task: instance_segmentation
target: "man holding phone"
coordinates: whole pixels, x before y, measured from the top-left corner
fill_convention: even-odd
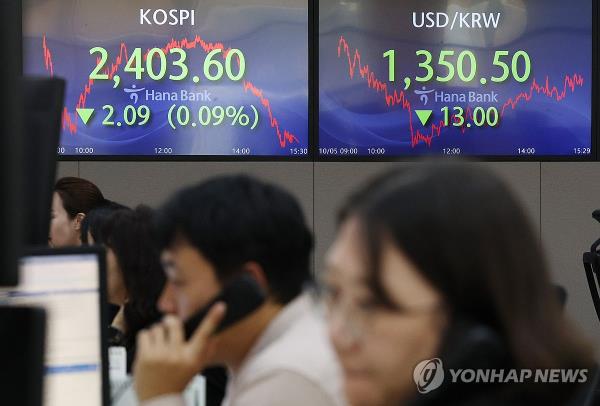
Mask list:
[[[180,394],[195,374],[207,366],[226,365],[230,373],[226,397],[222,405],[231,406],[336,406],[344,404],[341,372],[329,342],[325,323],[318,315],[307,294],[301,292],[311,278],[310,265],[312,237],[297,201],[282,189],[245,176],[225,176],[184,190],[175,195],[157,214],[157,233],[163,250],[162,257],[167,275],[167,283],[159,302],[159,309],[169,314],[162,323],[138,335],[138,350],[134,373],[138,396],[144,406],[178,406],[184,404]],[[187,326],[199,317],[203,319],[187,340],[183,321],[188,320]],[[235,284],[242,276],[254,284]]]

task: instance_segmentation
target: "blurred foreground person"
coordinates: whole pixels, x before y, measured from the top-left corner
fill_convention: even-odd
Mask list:
[[[551,285],[537,236],[510,190],[493,174],[479,166],[453,163],[427,163],[396,170],[380,176],[350,197],[341,212],[337,237],[328,254],[323,286],[331,337],[344,369],[346,394],[352,406],[417,405],[552,405],[575,404],[589,392],[595,376],[590,348],[576,333],[561,314],[557,295]]]
[[[310,257],[312,238],[298,202],[287,192],[278,187],[244,176],[224,176],[178,192],[159,212],[157,221],[167,282],[159,303],[161,311],[171,314],[162,323],[138,335],[138,352],[134,368],[137,394],[144,406],[183,405],[181,393],[195,374],[207,365],[226,365],[230,373],[224,406],[340,406],[344,404],[340,370],[327,335],[326,323],[315,310],[311,299],[302,289],[311,280]],[[267,298],[255,308],[243,309],[250,301],[238,300],[214,305],[189,340],[185,338],[182,320],[188,320],[199,310],[207,307],[216,296],[240,278],[250,278]],[[221,331],[214,333],[226,314],[241,316]]]
[[[93,210],[88,217],[87,241],[102,244],[106,247],[107,257],[107,280],[108,302],[118,310],[112,316],[108,336],[110,345],[126,347],[127,355],[127,372],[131,373],[136,351],[136,337],[141,330],[147,328],[160,321],[162,315],[158,308],[158,300],[165,284],[165,274],[160,261],[160,254],[153,237],[152,228],[153,211],[145,206],[139,206],[133,210],[113,203],[102,208]],[[225,394],[226,374],[223,368],[213,368],[201,371],[205,380],[206,406],[219,406]]]

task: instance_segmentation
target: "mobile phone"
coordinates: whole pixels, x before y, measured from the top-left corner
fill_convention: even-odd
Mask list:
[[[214,333],[219,333],[257,310],[266,301],[266,295],[264,291],[255,279],[246,273],[237,277],[227,284],[222,291],[203,308],[184,322],[186,340],[190,338],[206,316],[211,308],[218,302],[224,302],[227,307],[225,315]]]

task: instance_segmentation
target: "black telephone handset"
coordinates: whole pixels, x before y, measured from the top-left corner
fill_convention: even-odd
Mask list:
[[[186,340],[190,338],[206,316],[211,307],[218,302],[224,302],[227,307],[225,315],[215,332],[218,333],[251,314],[264,304],[266,298],[266,294],[256,280],[248,274],[244,274],[230,281],[220,293],[203,308],[188,319],[184,324]]]
[[[510,368],[510,356],[506,345],[498,334],[491,327],[465,319],[459,318],[454,320],[445,333],[438,357],[442,360],[444,371],[455,370],[495,370]],[[455,383],[447,376],[440,387],[426,394],[420,394],[408,405],[419,406],[445,404],[461,404],[465,393],[476,395],[477,391],[486,391],[486,385],[464,384],[460,382]]]

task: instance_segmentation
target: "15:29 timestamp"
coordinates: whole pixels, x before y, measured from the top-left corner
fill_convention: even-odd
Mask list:
[[[584,147],[586,148],[578,147],[574,147],[573,150],[574,155],[590,155],[591,153],[591,148]]]

